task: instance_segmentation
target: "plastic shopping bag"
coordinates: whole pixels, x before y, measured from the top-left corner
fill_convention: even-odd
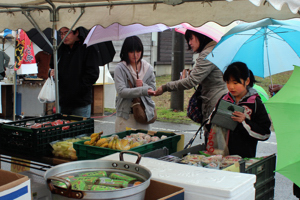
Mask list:
[[[229,134],[229,130],[225,128],[219,126],[215,124],[212,124],[208,137],[207,147],[206,147],[209,154],[214,155],[221,155],[225,156],[229,155],[228,144]]]
[[[38,100],[42,103],[54,102],[55,100],[55,83],[52,77],[51,77],[47,79],[42,88],[38,96]]]

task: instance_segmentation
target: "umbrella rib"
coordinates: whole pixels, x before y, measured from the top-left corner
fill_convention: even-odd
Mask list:
[[[261,37],[265,36],[263,34],[261,35],[257,35],[257,37],[252,39],[252,40],[247,41],[243,44],[246,44],[258,39]],[[252,35],[253,35],[253,34],[252,33]]]
[[[284,42],[293,50],[295,54],[299,56],[298,57],[300,56],[296,53],[298,52],[295,52],[295,51],[288,42],[287,42],[279,35],[272,31],[275,35],[276,34],[279,38],[273,37],[274,38],[280,40]],[[271,30],[270,29],[270,31],[271,31]],[[271,37],[271,36],[270,35],[270,37]]]
[[[260,38],[261,37],[265,35],[265,34],[264,30],[263,32],[261,28],[256,28],[254,29],[258,31],[258,33],[260,32],[262,34],[236,34],[237,35],[249,35],[253,36],[255,35],[258,37],[251,39],[253,40],[247,41],[243,44],[245,44],[249,43],[255,40]]]
[[[260,38],[261,37],[265,35],[273,38],[278,40],[285,41],[285,40],[276,33],[269,29],[269,32],[265,33],[267,34],[262,34],[260,35],[256,34],[257,36],[258,37],[254,38],[253,39],[246,42],[244,43],[246,44]],[[287,31],[283,32],[277,32],[279,33],[283,33],[294,32],[296,31]],[[239,35],[254,35],[252,34],[236,34]],[[273,35],[277,36],[279,37],[274,37]]]

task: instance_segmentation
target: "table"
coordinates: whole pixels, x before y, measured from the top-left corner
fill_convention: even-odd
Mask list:
[[[41,103],[36,99],[45,81],[37,81],[33,82],[27,81],[23,81],[23,84],[17,87],[17,91],[22,94],[22,98],[21,109],[25,116],[39,116],[45,113],[45,108],[48,115],[47,111],[52,109],[50,108],[55,105],[51,104],[50,107]],[[9,118],[13,116],[13,83],[8,83],[0,82],[1,87],[2,107],[2,113],[0,113],[0,118]],[[92,114],[104,114],[104,90],[103,83],[98,83],[93,85],[93,89],[92,93],[93,97],[93,101],[91,109]],[[112,85],[115,83],[105,83],[105,85]],[[52,112],[48,114],[52,114]]]
[[[46,168],[68,162],[70,162],[73,160],[61,159],[63,158],[48,157],[42,156],[44,157],[39,157],[28,155],[22,155],[14,153],[1,149],[0,150],[0,169],[1,167],[1,161],[4,162],[8,162],[13,161],[11,160],[15,158],[18,159],[22,159],[30,161],[37,162],[41,164],[41,166],[47,166]],[[35,166],[34,165],[36,164],[32,163],[34,169]],[[14,157],[12,158],[7,158],[9,157]]]

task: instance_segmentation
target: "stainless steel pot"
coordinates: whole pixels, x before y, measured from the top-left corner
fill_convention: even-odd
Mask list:
[[[50,190],[52,193],[52,199],[58,199],[66,200],[75,199],[102,200],[104,199],[109,200],[143,200],[145,195],[146,190],[150,183],[151,171],[144,167],[139,164],[141,157],[140,153],[129,151],[120,152],[120,161],[106,160],[93,160],[75,161],[58,165],[46,171],[44,177]],[[142,184],[133,187],[129,187],[117,190],[109,191],[87,191],[71,190],[71,183],[67,180],[59,177],[74,173],[81,173],[89,171],[96,171],[98,170],[103,170],[109,172],[116,172],[125,173],[133,176],[144,181]],[[137,159],[136,163],[126,162],[123,158],[124,153],[127,153],[137,155]],[[67,189],[56,187],[52,184],[52,180],[56,180],[64,182],[67,186]]]

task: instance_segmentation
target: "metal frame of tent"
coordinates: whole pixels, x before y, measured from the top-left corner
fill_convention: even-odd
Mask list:
[[[57,50],[61,44],[57,45],[57,34],[56,36],[57,24],[59,21],[59,11],[63,9],[73,9],[80,8],[80,13],[70,28],[71,31],[82,17],[84,14],[86,9],[92,7],[106,7],[110,11],[115,6],[126,6],[131,5],[136,6],[145,5],[147,6],[152,5],[153,10],[160,10],[156,12],[167,14],[165,9],[174,9],[181,5],[187,5],[195,7],[195,5],[200,6],[209,5],[210,7],[214,6],[220,10],[213,9],[214,12],[221,13],[218,16],[214,15],[211,20],[219,22],[224,25],[238,18],[235,17],[246,18],[241,20],[255,20],[257,18],[265,16],[266,17],[277,16],[282,19],[286,19],[296,17],[298,14],[292,14],[290,10],[286,7],[280,8],[285,11],[277,11],[268,7],[262,9],[258,7],[251,7],[252,10],[255,9],[259,10],[257,16],[251,15],[246,16],[239,8],[236,12],[240,16],[226,16],[222,13],[224,5],[230,7],[236,5],[245,5],[252,4],[247,0],[236,0],[232,2],[227,2],[224,0],[214,0],[210,1],[206,0],[138,0],[122,1],[124,0],[113,1],[108,1],[89,3],[77,3],[71,4],[67,1],[64,1],[65,4],[61,3],[56,5],[55,3],[50,0],[43,1],[35,1],[31,4],[0,3],[0,13],[6,13],[10,14],[12,13],[21,12],[38,31],[53,49],[53,60],[55,72],[55,76],[58,77],[57,62]],[[51,13],[49,19],[52,24],[53,45],[49,41],[34,18],[32,17],[31,13],[36,10],[41,11],[47,10]],[[202,20],[200,16],[198,20],[190,15],[189,10],[185,10],[189,14],[185,15],[191,17],[186,22],[192,21],[195,23],[199,21],[200,24],[190,24],[197,25],[204,24],[209,18]],[[56,78],[56,99],[59,99],[58,86],[58,81]],[[56,103],[57,112],[60,112],[58,100]],[[37,5],[40,3],[47,3],[50,5]],[[157,9],[158,5],[164,8],[161,10]],[[174,20],[179,22],[177,24],[182,22],[179,18]],[[128,22],[123,22],[126,24],[135,22],[129,20]],[[164,5],[169,5],[169,8],[165,8]],[[174,21],[166,22],[167,23],[174,23]],[[260,11],[262,10],[266,11],[265,13]],[[167,20],[162,17],[161,20]],[[133,8],[132,12],[136,12]],[[156,20],[161,16],[157,16]],[[182,20],[186,20],[186,18],[182,18]],[[109,23],[114,23],[111,20]],[[132,14],[133,17],[135,13]],[[299,18],[299,11],[298,16]]]

